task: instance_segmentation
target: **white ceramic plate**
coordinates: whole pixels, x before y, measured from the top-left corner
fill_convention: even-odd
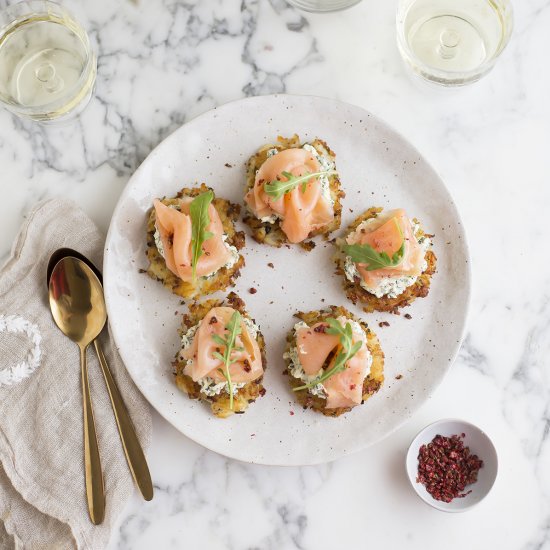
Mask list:
[[[411,416],[440,383],[458,351],[465,325],[470,293],[469,257],[463,228],[455,206],[441,179],[411,145],[383,122],[359,107],[323,98],[277,95],[245,99],[221,106],[185,124],[164,141],[146,159],[128,183],[115,210],[106,243],[104,267],[105,289],[110,323],[121,355],[134,381],[153,406],[182,433],[213,451],[247,462],[277,465],[302,465],[326,462],[364,448],[389,434]],[[171,364],[178,347],[178,328],[183,307],[179,298],[138,270],[146,267],[145,249],[146,219],[154,197],[173,196],[180,188],[204,181],[221,196],[242,203],[246,161],[260,145],[275,142],[278,135],[289,136],[297,132],[303,140],[324,139],[337,154],[337,166],[346,196],[343,205],[343,228],[369,206],[404,207],[410,215],[419,218],[428,233],[434,233],[438,267],[429,295],[406,309],[413,319],[387,314],[363,315],[379,336],[386,356],[385,384],[374,397],[341,418],[328,418],[297,405],[282,373],[285,335],[294,325],[293,313],[341,304],[362,315],[346,298],[334,270],[332,245],[320,241],[310,254],[299,248],[277,250],[256,244],[249,236],[244,251],[246,265],[235,286],[267,339],[268,368],[263,382],[268,392],[243,414],[223,421],[212,416],[208,405],[187,399],[174,385]],[[378,328],[381,320],[388,320],[390,327]],[[250,287],[258,288],[256,295],[248,292]]]

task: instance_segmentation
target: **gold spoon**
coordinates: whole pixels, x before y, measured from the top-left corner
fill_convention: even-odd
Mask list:
[[[105,504],[104,486],[89,385],[86,355],[87,346],[100,334],[105,322],[105,315],[100,308],[94,307],[95,303],[103,298],[101,286],[90,276],[91,270],[87,266],[72,258],[67,257],[60,260],[54,268],[49,283],[49,300],[53,318],[61,331],[79,346],[83,397],[85,479],[88,509],[92,523],[99,524],[104,520]]]
[[[96,337],[94,344],[107,387],[125,454],[131,473],[145,500],[150,501],[153,497],[153,487],[150,474],[144,454],[136,434],[135,429],[116,383],[113,378],[106,361],[98,339]],[[101,273],[86,257],[71,249],[59,249],[51,257],[47,272],[48,282],[51,278],[52,271],[52,262],[68,257],[78,265],[88,268],[87,275],[93,284],[98,285],[101,291],[100,296],[94,303],[94,307],[102,312],[103,325],[106,321],[106,311],[101,282]]]

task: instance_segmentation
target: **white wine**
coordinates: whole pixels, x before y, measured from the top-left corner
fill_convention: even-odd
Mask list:
[[[95,57],[91,54],[88,39],[82,28],[67,15],[48,12],[23,15],[0,30],[0,96],[8,108],[35,119],[44,121],[57,119],[84,106],[91,95],[96,75]]]
[[[491,68],[497,57],[508,41],[511,30],[511,11],[506,2],[490,0],[404,0],[398,14],[398,23],[402,37],[401,49],[404,56],[422,76],[442,83],[461,84],[476,80]]]

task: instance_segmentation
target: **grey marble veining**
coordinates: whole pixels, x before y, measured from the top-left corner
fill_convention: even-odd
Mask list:
[[[461,211],[472,251],[474,291],[468,333],[455,366],[436,394],[406,426],[373,448],[328,465],[299,468],[268,468],[237,463],[206,451],[183,437],[156,415],[153,444],[149,454],[157,492],[154,501],[145,503],[135,496],[121,515],[110,545],[111,550],[137,550],[154,548],[298,550],[375,546],[389,549],[550,550],[550,270],[546,252],[549,235],[546,209],[550,203],[550,72],[546,70],[550,22],[549,0],[515,1],[516,22],[513,40],[492,73],[476,85],[457,91],[432,90],[408,80],[395,45],[395,0],[366,0],[348,11],[323,16],[301,13],[282,0],[204,1],[142,0],[115,2],[65,1],[88,30],[99,55],[97,89],[88,109],[73,124],[41,127],[0,111],[1,258],[5,258],[25,213],[41,198],[66,195],[82,205],[105,231],[117,199],[126,182],[148,153],[177,127],[206,110],[242,96],[281,92],[327,96],[362,105],[390,123],[419,148],[445,179]],[[470,420],[487,430],[498,446],[500,475],[490,496],[474,510],[460,515],[445,515],[423,505],[409,487],[403,465],[405,451],[414,434],[428,422],[451,415]]]

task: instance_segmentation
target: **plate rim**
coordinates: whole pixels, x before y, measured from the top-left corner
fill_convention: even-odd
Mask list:
[[[104,292],[109,324],[116,346],[123,363],[133,382],[151,407],[176,430],[185,437],[204,448],[223,456],[243,463],[270,466],[289,467],[317,465],[331,462],[367,449],[389,437],[411,420],[433,396],[445,379],[456,361],[468,329],[472,298],[472,263],[467,230],[452,193],[439,173],[416,146],[390,124],[364,107],[337,99],[309,94],[282,94],[278,93],[240,98],[223,103],[196,116],[183,123],[156,145],[143,160],[127,181],[118,199],[112,215],[105,241],[103,257]],[[463,288],[465,292],[465,305],[460,334],[443,374],[427,393],[425,399],[412,409],[409,415],[404,416],[388,431],[359,447],[344,451],[332,458],[317,460],[313,457],[306,462],[302,460],[295,463],[283,463],[275,461],[246,459],[241,456],[236,456],[230,451],[222,451],[215,449],[183,432],[166,414],[154,404],[133,374],[132,370],[127,367],[122,348],[118,344],[118,329],[110,324],[111,310],[109,294],[110,269],[111,265],[108,252],[110,243],[115,231],[114,222],[130,192],[132,181],[142,172],[145,163],[149,158],[157,154],[159,148],[174,139],[176,135],[184,127],[208,117],[214,112],[237,104],[261,100],[267,101],[287,98],[291,101],[295,98],[314,101],[322,101],[362,110],[371,120],[403,142],[416,154],[420,157],[427,168],[432,171],[441,187],[450,199],[450,205],[463,232],[462,244],[465,255],[465,278]]]

